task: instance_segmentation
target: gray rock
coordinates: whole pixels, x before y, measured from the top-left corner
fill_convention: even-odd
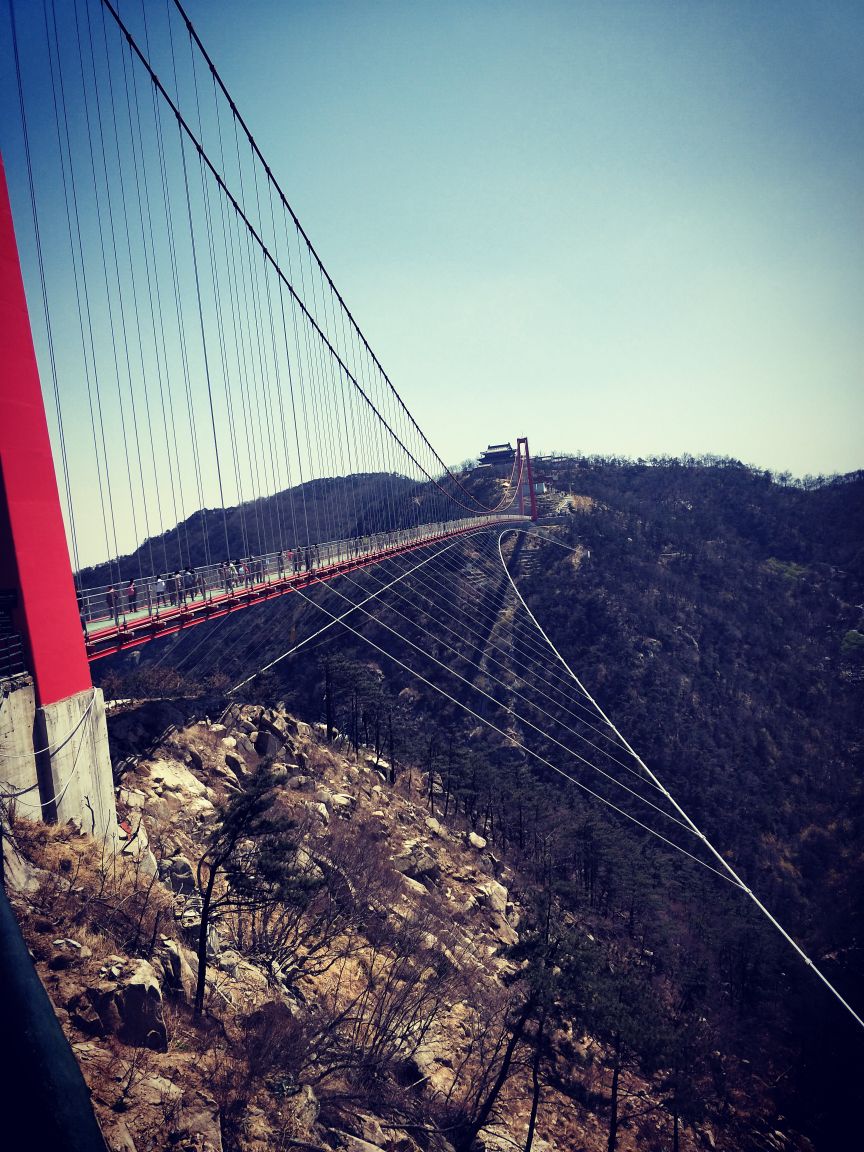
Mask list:
[[[92,1035],[113,1034],[128,1044],[163,1052],[167,1050],[167,1035],[163,1013],[162,994],[154,968],[144,959],[129,961],[123,968],[115,964],[110,970],[111,974],[120,969],[116,982],[106,980],[87,988],[81,996],[75,998],[69,1005],[72,1018],[78,1027]],[[95,1023],[94,1012],[99,1021],[99,1027]]]
[[[156,858],[149,846],[144,849],[140,856],[138,862],[140,870],[144,875],[151,876],[156,876],[159,870]]]
[[[506,913],[508,894],[507,889],[497,881],[490,880],[476,886],[476,895],[477,901],[481,906],[488,907],[493,911],[498,913],[503,917]]]
[[[48,967],[55,971],[63,970],[78,962],[88,959],[93,955],[90,948],[70,938],[61,938],[52,941],[52,947],[56,950],[48,962]]]
[[[96,1036],[101,1037],[105,1035],[105,1029],[102,1020],[91,999],[87,994],[77,994],[66,1004],[72,1023],[88,1036]]]
[[[270,731],[262,728],[259,732],[254,745],[254,751],[263,757],[275,757],[280,751],[283,743]]]
[[[123,804],[130,808],[137,809],[143,808],[147,798],[146,794],[142,790],[132,788],[120,787],[117,791],[117,799],[120,804]]]
[[[166,881],[174,892],[182,894],[193,894],[197,889],[195,870],[188,858],[182,855],[177,855],[165,862],[164,869]]]
[[[177,1144],[184,1149],[197,1152],[223,1152],[219,1107],[213,1099],[198,1090],[182,1104],[177,1128],[172,1135],[172,1144]]]
[[[154,970],[146,960],[133,961],[133,967],[120,989],[119,1004],[122,1026],[119,1033],[120,1039],[137,1047],[144,1047],[163,1052],[167,1050],[167,1034],[163,1013],[162,993]]]
[[[243,957],[239,953],[232,949],[226,949],[219,954],[218,961],[219,968],[233,976],[239,964],[243,961]]]
[[[415,880],[430,879],[435,880],[440,874],[440,864],[427,848],[420,844],[414,844],[406,847],[406,851],[394,860],[394,867],[404,875]]]
[[[165,986],[168,993],[185,1002],[190,1002],[194,994],[196,980],[196,976],[185,949],[177,940],[163,938],[162,945],[159,951],[159,956],[165,977]]]
[[[249,772],[245,763],[238,757],[232,753],[226,753],[225,758],[225,762],[227,766],[235,775],[240,781],[248,776]]]
[[[487,845],[487,839],[472,831],[467,835],[468,842],[471,846],[479,850],[485,849]]]
[[[112,1152],[137,1152],[136,1146],[123,1119],[116,1119],[112,1117],[105,1125],[103,1129],[105,1138],[108,1146]]]
[[[494,918],[494,923],[493,930],[496,937],[503,945],[511,947],[518,943],[519,937],[517,933],[502,915],[496,914]]]
[[[14,845],[9,835],[4,829],[0,851],[2,850],[4,878],[7,888],[22,892],[34,892],[40,887],[41,879],[46,873],[30,864]]]
[[[255,746],[251,739],[246,735],[242,735],[237,740],[237,750],[250,757],[255,755]]]
[[[295,1098],[295,1114],[302,1129],[308,1130],[317,1121],[320,1109],[320,1104],[312,1088],[308,1085],[304,1085]]]

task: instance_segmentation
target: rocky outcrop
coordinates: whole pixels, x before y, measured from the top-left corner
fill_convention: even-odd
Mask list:
[[[196,980],[197,960],[192,952],[183,947],[179,941],[161,936],[161,946],[156,954],[161,965],[163,974],[163,987],[169,994],[186,1003],[191,1002],[194,992]]]
[[[116,962],[102,968],[102,979],[71,999],[67,1006],[74,1022],[89,1035],[114,1035],[127,1044],[163,1052],[167,1049],[167,1034],[163,1012],[162,993],[157,975],[150,963],[142,959],[127,961],[114,957]]]

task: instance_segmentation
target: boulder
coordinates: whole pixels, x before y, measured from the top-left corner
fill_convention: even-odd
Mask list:
[[[507,888],[495,880],[490,880],[476,886],[475,890],[477,902],[482,906],[489,908],[503,917],[506,913],[508,897]]]
[[[271,709],[261,710],[256,719],[256,724],[259,731],[264,730],[268,730],[281,741],[286,733],[282,719],[274,710]]]
[[[259,732],[254,744],[254,749],[257,754],[262,757],[275,757],[280,751],[282,746],[282,742],[272,731],[262,728]]]
[[[171,1143],[178,1145],[187,1152],[223,1152],[219,1107],[212,1098],[198,1091],[182,1102],[177,1126],[171,1137]]]
[[[187,759],[191,768],[198,772],[202,772],[204,767],[202,756],[198,750],[193,747],[188,747]]]
[[[125,1122],[121,1119],[112,1117],[109,1121],[103,1123],[103,1131],[107,1145],[111,1152],[137,1152],[136,1146]]]
[[[116,1035],[127,1044],[163,1052],[167,1050],[167,1033],[164,1021],[162,995],[156,973],[147,961],[139,959],[109,968],[110,975],[119,972],[114,980],[104,980],[86,989],[82,995],[73,999],[69,1005],[72,1018],[78,1027],[92,1035],[101,1034],[93,1018],[94,1012],[104,1033]]]
[[[301,1130],[308,1130],[317,1121],[320,1109],[320,1104],[311,1086],[305,1084],[300,1090],[295,1098],[294,1107],[297,1120]]]
[[[22,893],[31,893],[37,891],[43,878],[48,874],[31,864],[16,847],[5,828],[4,829],[0,850],[2,857],[4,881],[7,888]]]
[[[172,810],[167,801],[159,795],[149,795],[144,806],[144,811],[155,823],[163,825],[167,824],[171,821]]]
[[[329,824],[330,818],[330,814],[326,804],[322,802],[311,801],[306,803],[309,811],[317,815],[324,824]]]
[[[366,1114],[358,1114],[357,1121],[362,1138],[373,1145],[385,1146],[387,1142],[387,1138],[383,1128],[376,1117]]]
[[[402,874],[402,880],[407,889],[417,895],[427,896],[429,892],[422,883],[405,874]]]
[[[440,822],[434,817],[427,817],[425,821],[425,826],[431,834],[439,838],[444,838],[446,834],[444,829]]]
[[[141,959],[132,962],[132,968],[120,987],[118,1000],[121,1020],[120,1039],[137,1047],[144,1047],[163,1052],[167,1050],[167,1034],[163,1013],[162,994],[154,968],[145,960]]]
[[[330,802],[335,809],[339,810],[342,815],[348,815],[354,808],[356,804],[356,798],[350,794],[344,793],[337,793],[332,795]]]
[[[485,849],[487,845],[487,840],[475,832],[472,831],[468,833],[467,838],[469,845],[479,850]]]
[[[232,753],[226,753],[225,758],[225,762],[227,766],[240,781],[249,775],[249,771],[245,763],[238,757]]]
[[[440,864],[428,849],[420,842],[410,842],[405,844],[405,850],[394,861],[395,868],[404,875],[416,880],[430,879],[435,880],[440,874]]]
[[[90,948],[70,938],[59,938],[52,941],[54,952],[48,962],[49,969],[56,971],[65,969],[80,961],[88,959],[93,955]]]
[[[203,798],[206,794],[206,788],[192,773],[186,766],[176,761],[162,760],[156,760],[150,765],[149,772],[150,782],[154,789],[164,792],[174,792]]]
[[[182,855],[177,855],[166,861],[163,865],[163,877],[174,892],[181,894],[193,894],[197,889],[197,884],[195,870],[188,858]]]
[[[159,955],[165,977],[164,982],[166,990],[169,994],[185,1002],[191,1002],[194,995],[196,980],[195,972],[188,958],[186,949],[176,940],[163,937]]]
[[[511,947],[517,944],[519,940],[519,936],[503,916],[496,914],[494,918],[493,931],[496,938],[504,946]]]
[[[340,1146],[345,1152],[384,1152],[383,1146],[378,1144],[374,1144],[366,1140],[348,1133],[339,1132]]]
[[[147,799],[145,792],[134,788],[120,787],[117,791],[117,799],[119,803],[133,809],[142,809]]]
[[[144,1076],[135,1087],[134,1091],[138,1102],[149,1107],[162,1108],[167,1112],[171,1110],[170,1106],[178,1103],[182,1096],[182,1089],[166,1077],[156,1074]]]
[[[89,996],[85,993],[79,993],[71,998],[67,1003],[67,1007],[72,1023],[88,1036],[96,1036],[100,1037],[105,1035],[105,1029],[101,1018]]]
[[[217,963],[219,968],[233,977],[238,967],[242,962],[244,958],[236,951],[232,949],[226,949],[219,954]]]
[[[252,740],[246,735],[241,735],[237,740],[237,751],[242,753],[246,756],[252,757],[256,754],[255,746]]]

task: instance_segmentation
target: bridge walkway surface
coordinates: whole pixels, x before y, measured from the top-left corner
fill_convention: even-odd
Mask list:
[[[506,514],[461,519],[303,547],[170,573],[80,590],[79,605],[88,659],[93,661],[198,624],[334,578],[388,559],[487,527],[526,521],[526,517]],[[127,591],[134,583],[134,593]]]

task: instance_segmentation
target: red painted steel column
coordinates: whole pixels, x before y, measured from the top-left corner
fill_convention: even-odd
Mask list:
[[[13,625],[23,636],[40,706],[46,706],[92,687],[80,620],[29,319],[3,166],[0,157],[0,590],[14,592]]]
[[[524,444],[524,453],[526,477],[530,498],[530,513],[532,521],[537,521],[537,507],[536,494],[533,481],[532,469],[527,437],[522,437],[517,439],[517,449],[521,451]],[[524,512],[524,504],[521,510]]]

